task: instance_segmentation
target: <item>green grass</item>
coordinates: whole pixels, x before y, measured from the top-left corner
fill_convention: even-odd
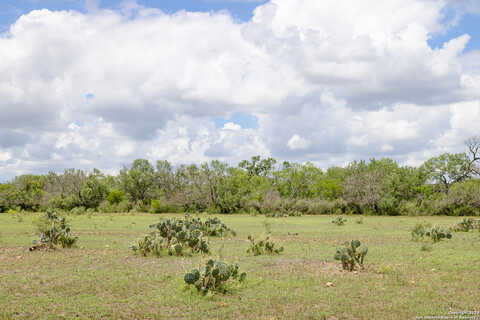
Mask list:
[[[74,234],[80,237],[77,248],[30,252],[28,248],[32,240],[37,238],[33,224],[38,215],[34,214],[21,215],[0,214],[0,319],[265,319],[413,319],[417,316],[447,315],[456,311],[480,311],[480,234],[477,230],[466,233],[453,233],[453,239],[431,245],[431,250],[422,250],[423,243],[410,241],[410,231],[416,223],[426,220],[433,225],[451,226],[462,219],[449,217],[363,217],[363,224],[355,223],[356,217],[349,217],[345,226],[331,224],[332,216],[312,216],[281,218],[252,217],[243,215],[221,216],[222,220],[238,233],[225,239],[211,238],[212,255],[208,256],[155,258],[135,256],[127,247],[128,243],[148,231],[148,225],[158,221],[161,215],[113,215],[69,216]],[[240,264],[241,271],[247,271],[247,281],[239,286],[232,287],[229,293],[201,296],[193,289],[186,289],[183,280],[184,273],[206,261],[210,257]],[[358,239],[369,247],[364,270],[356,273],[342,272],[339,262],[333,259],[336,246],[353,239]],[[248,247],[247,235],[262,236],[267,228],[271,230],[273,240],[286,249],[280,256],[248,256],[245,251]],[[332,282],[335,286],[327,287],[326,282]]]

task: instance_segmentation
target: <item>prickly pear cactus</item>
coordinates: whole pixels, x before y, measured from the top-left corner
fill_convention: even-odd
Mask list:
[[[418,241],[424,238],[425,235],[428,229],[431,228],[431,224],[430,224],[426,222],[422,223],[417,223],[414,227],[411,232],[412,240],[414,241]]]
[[[452,235],[450,230],[439,226],[435,226],[435,227],[430,229],[425,232],[425,235],[429,237],[433,240],[434,243],[441,241],[443,239],[451,239]]]
[[[480,228],[480,220],[476,220],[471,218],[464,218],[461,222],[457,224],[453,227],[453,231],[460,232],[468,232],[473,229]]]
[[[30,251],[43,248],[53,248],[58,245],[64,248],[69,248],[73,246],[79,238],[71,235],[71,229],[65,218],[57,215],[56,211],[52,210],[48,210],[43,218],[39,223],[38,227],[40,232],[40,241],[33,241],[34,246],[29,248]]]
[[[347,219],[341,216],[338,216],[332,220],[332,223],[336,224],[337,226],[341,226],[345,224],[347,221]]]
[[[344,270],[352,271],[358,266],[363,269],[363,263],[364,259],[368,252],[368,248],[364,245],[363,246],[359,240],[354,240],[349,243],[348,241],[343,244],[345,245],[341,247],[337,247],[336,252],[333,258],[342,262],[342,266]]]
[[[223,293],[227,291],[226,285],[229,280],[235,280],[239,282],[243,282],[247,276],[245,272],[240,273],[238,264],[234,264],[228,265],[223,262],[218,262],[214,260],[209,260],[206,264],[198,269],[194,269],[190,272],[185,274],[184,280],[187,285],[193,285],[201,293],[205,294],[211,291]]]
[[[163,219],[160,223],[154,224],[150,226],[154,231],[133,243],[129,246],[134,252],[139,253],[145,256],[151,254],[159,256],[163,253],[170,255],[179,256],[203,253],[209,253],[209,248],[208,241],[203,236],[203,232],[187,219],[183,220],[179,219]]]
[[[276,245],[273,241],[272,242],[268,236],[263,240],[255,241],[254,237],[252,235],[248,235],[248,239],[250,242],[250,246],[247,250],[247,253],[253,254],[255,256],[266,254],[280,254],[285,249],[282,247],[276,247]]]

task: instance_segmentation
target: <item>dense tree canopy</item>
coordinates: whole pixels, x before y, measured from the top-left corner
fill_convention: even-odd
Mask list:
[[[67,168],[63,173],[51,172],[45,175],[21,175],[9,182],[0,185],[0,211],[17,210],[39,210],[53,208],[83,212],[88,209],[112,212],[133,210],[159,212],[207,211],[214,213],[235,213],[239,212],[266,213],[273,211],[297,211],[314,214],[343,212],[347,213],[392,215],[403,214],[476,214],[480,206],[480,183],[476,178],[480,171],[478,166],[480,145],[480,138],[476,137],[466,141],[468,152],[453,154],[446,153],[430,159],[419,167],[402,166],[388,158],[354,161],[344,167],[331,167],[324,171],[311,163],[301,163],[284,162],[278,167],[276,159],[256,156],[232,166],[217,160],[197,165],[173,165],[165,160],[157,160],[155,168],[147,159],[137,159],[129,166],[124,167],[117,176],[109,176],[96,169],[91,172]]]

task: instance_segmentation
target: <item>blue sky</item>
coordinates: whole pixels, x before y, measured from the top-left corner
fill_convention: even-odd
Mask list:
[[[234,17],[240,21],[247,21],[252,17],[253,11],[257,6],[266,2],[266,0],[137,0],[138,4],[148,7],[158,8],[167,13],[173,13],[180,10],[197,11],[207,12],[211,11],[228,10]],[[81,11],[85,11],[85,0],[2,0],[0,3],[0,31],[6,31],[9,27],[19,16],[32,10],[47,8],[51,10],[66,10],[71,9]],[[465,14],[456,26],[450,29],[447,33],[436,36],[429,41],[431,48],[441,47],[443,43],[454,37],[467,33],[472,37],[466,48],[466,51],[480,49],[480,34],[476,31],[480,29],[480,15],[476,14]],[[119,6],[124,0],[97,0],[101,8],[114,8]],[[450,18],[453,13],[449,11],[446,16]]]
[[[231,12],[232,16],[241,21],[246,21],[250,19],[256,6],[268,2],[264,0],[178,0],[137,0],[138,4],[148,7],[158,8],[167,13],[172,13],[181,10],[210,12],[209,11],[227,10]],[[2,0],[0,3],[0,30],[5,31],[21,14],[26,13],[32,10],[47,8],[51,10],[66,10],[71,9],[81,11],[85,11],[85,0]],[[124,1],[120,0],[103,0],[99,1],[101,8],[114,8],[119,6]]]

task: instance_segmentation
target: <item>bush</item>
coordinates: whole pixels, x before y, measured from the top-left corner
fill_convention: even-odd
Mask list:
[[[138,213],[145,213],[150,212],[150,206],[142,202],[137,202],[130,210],[129,212]]]
[[[293,207],[295,208],[293,209],[300,212],[303,214],[307,214],[309,211],[310,201],[306,199],[300,199],[296,201]]]
[[[364,259],[368,252],[368,248],[364,245],[363,246],[359,240],[354,240],[349,243],[348,241],[344,243],[344,247],[337,247],[336,252],[333,258],[342,262],[342,268],[345,270],[352,271],[358,266],[363,269],[363,263]]]
[[[378,202],[378,213],[382,215],[395,216],[400,214],[398,207],[397,201],[392,197],[382,197]]]
[[[315,215],[334,214],[336,211],[336,206],[334,201],[320,200],[315,200],[310,202],[308,210],[308,214]]]
[[[151,213],[164,213],[166,212],[165,207],[161,201],[156,199],[151,201]]]
[[[282,205],[282,200],[280,196],[280,193],[276,191],[270,191],[266,193],[260,206],[260,210],[259,211],[264,214],[270,214],[274,212],[281,211]]]
[[[78,239],[78,237],[73,237],[71,234],[71,230],[69,225],[64,217],[59,217],[55,211],[49,209],[44,216],[37,224],[38,231],[40,232],[40,240],[33,242],[34,246],[29,249],[31,251],[42,248],[53,248],[57,245],[59,245],[63,248],[69,248],[73,246]]]
[[[312,200],[308,201],[308,209],[306,213],[312,215],[322,215],[339,214],[347,212],[348,208],[347,204],[343,200],[339,199],[331,201],[327,200],[315,199],[317,200]]]
[[[421,211],[417,203],[417,201],[404,201],[400,203],[398,210],[399,215],[408,216],[415,216],[420,215]]]
[[[116,205],[125,200],[124,192],[121,190],[112,190],[109,194],[106,199],[110,205]]]
[[[264,240],[256,241],[252,235],[248,235],[248,239],[250,242],[250,246],[247,250],[247,253],[251,253],[255,256],[266,254],[280,254],[285,249],[282,247],[278,248],[272,240],[271,242],[268,236]]]
[[[184,280],[187,285],[193,285],[200,292],[204,294],[208,293],[210,291],[225,293],[227,290],[226,284],[231,279],[242,283],[246,277],[246,272],[240,273],[238,264],[234,264],[228,265],[223,262],[218,262],[213,260],[209,260],[206,265],[198,269],[194,269],[190,272],[185,274]]]

